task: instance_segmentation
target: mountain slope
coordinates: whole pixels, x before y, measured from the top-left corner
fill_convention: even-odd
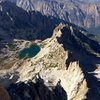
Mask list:
[[[14,88],[8,86],[13,82],[16,82],[20,84],[20,82],[24,82],[27,84],[28,81],[32,81],[34,84],[35,80],[41,77],[43,80],[45,85],[51,90],[58,84],[63,88],[67,95],[68,100],[74,99],[72,100],[77,100],[84,99],[88,89],[87,86],[86,79],[85,81],[84,75],[79,65],[78,61],[69,62],[66,60],[70,58],[69,53],[69,52],[64,50],[63,45],[59,44],[57,37],[61,37],[62,38],[60,35],[64,33],[59,34],[59,30],[58,32],[56,28],[52,37],[45,40],[37,44],[40,46],[41,46],[41,50],[34,58],[30,59],[31,58],[26,58],[23,60],[18,60],[11,68],[7,70],[7,73],[4,72],[6,71],[1,70],[1,77],[0,82],[3,86],[8,87],[8,90],[11,95],[9,95],[13,98],[15,98],[15,94],[14,96],[15,93],[17,98],[18,97],[22,99],[20,100],[24,100],[21,98],[28,98],[28,97],[33,98],[24,94],[23,97],[22,97],[15,91],[13,95],[12,92],[15,89],[19,88],[20,89],[24,87],[17,87],[20,85],[15,85]],[[39,100],[43,100],[41,96],[38,96],[42,94],[41,90],[42,91],[43,91],[45,87],[43,86],[42,88],[42,84],[36,83],[39,87],[40,86],[39,90],[40,94],[37,94],[37,97],[41,99]],[[59,98],[56,100],[67,100],[62,98],[60,99]],[[28,94],[29,96],[30,94],[30,92],[25,90]],[[53,97],[49,100],[55,100]],[[57,93],[60,94],[59,91],[61,90],[58,90]],[[24,91],[23,89],[22,93],[25,94],[23,91]],[[34,94],[36,90],[34,89]],[[48,92],[48,90],[46,94],[47,96]],[[25,41],[21,42],[23,43],[24,42],[25,44]],[[64,27],[63,24],[62,27]],[[27,40],[26,43],[28,43]],[[45,96],[42,97],[45,98]],[[46,97],[48,98],[47,100],[50,98]],[[61,81],[60,83],[58,82]],[[18,40],[17,41],[18,43]],[[14,57],[14,54],[13,55]],[[13,81],[10,81],[11,80]],[[62,95],[63,97],[63,94]]]
[[[62,88],[66,91],[67,96],[68,100],[69,100],[73,99],[74,100],[78,100],[86,98],[96,98],[96,100],[99,100],[99,92],[98,90],[99,86],[95,84],[96,81],[95,80],[93,85],[89,85],[89,89],[94,89],[89,93],[88,97],[86,94],[88,89],[87,84],[91,84],[89,83],[91,82],[87,83],[87,81],[90,81],[89,78],[85,78],[88,73],[87,71],[94,71],[92,70],[97,68],[96,67],[94,68],[93,69],[91,64],[95,63],[96,59],[85,52],[86,51],[82,52],[77,48],[80,48],[80,46],[77,42],[76,49],[75,46],[72,44],[73,40],[73,35],[71,35],[71,30],[70,26],[66,25],[62,25],[60,24],[54,31],[53,36],[41,42],[37,42],[37,44],[41,47],[41,51],[33,58],[25,58],[21,60],[19,60],[17,56],[19,51],[24,48],[24,46],[28,46],[32,45],[32,42],[21,40],[20,41],[18,40],[13,41],[10,45],[15,46],[12,48],[19,48],[19,50],[18,49],[12,50],[8,43],[7,53],[8,55],[11,51],[12,52],[11,56],[16,57],[17,60],[14,59],[12,60],[16,62],[6,69],[6,67],[4,65],[0,66],[4,69],[0,71],[0,84],[1,84],[6,87],[8,87],[9,95],[10,93],[11,98],[15,98],[15,94],[16,94],[16,98],[20,98],[22,100],[24,100],[22,98],[29,98],[34,99],[34,97],[31,97],[30,90],[30,85],[33,89],[34,93],[36,92],[35,88],[29,84],[31,80],[33,85],[38,84],[41,88],[38,89],[38,91],[44,91],[44,90],[47,86],[50,90],[54,91],[52,89],[54,86],[55,88],[58,82]],[[3,59],[3,62],[6,62],[10,57],[7,58],[7,55],[5,53],[6,59]],[[20,93],[23,93],[23,97],[19,93],[15,92],[18,90],[22,92]],[[40,83],[34,83],[37,79],[39,79],[40,81]],[[44,80],[43,87],[42,87],[40,78],[41,78],[43,82]],[[42,99],[37,92],[37,98],[40,98],[40,100]],[[93,91],[97,91],[98,92],[93,94],[95,95],[92,95]],[[25,87],[27,87],[27,88],[23,88],[23,85],[20,84],[24,84]],[[47,90],[46,95],[49,94],[48,89]],[[87,60],[90,59],[91,59],[92,63]],[[15,85],[10,85],[13,83],[15,83]],[[14,93],[13,95],[12,91],[14,91]],[[20,83],[20,82],[24,82],[25,83]],[[74,42],[76,41],[74,38]],[[84,66],[82,66],[83,64],[84,62]],[[98,60],[100,61],[99,57]],[[81,49],[85,50],[82,48],[81,48]],[[46,87],[44,86],[45,84],[46,86]],[[95,87],[95,88],[93,87],[94,85]],[[27,92],[28,96],[26,94]],[[78,33],[81,34],[83,33]],[[54,99],[49,99],[52,100]],[[66,100],[67,100],[67,99],[63,99]],[[92,99],[87,99],[90,100]],[[66,37],[67,35],[67,39]],[[60,80],[60,84],[59,82]]]
[[[64,21],[58,18],[53,17],[48,15],[44,15],[39,12],[35,11],[28,12],[18,7],[14,4],[10,2],[7,1],[0,3],[1,10],[0,13],[0,84],[6,88],[9,93],[12,100],[19,100],[17,99],[23,100],[27,99],[32,100],[45,100],[43,99],[50,100],[80,100],[84,99],[91,100],[91,99],[96,100],[94,99],[99,100],[100,96],[100,88],[100,83],[98,79],[100,74],[96,71],[99,70],[100,62],[100,44],[96,41],[92,39],[88,38],[87,34],[88,34],[85,30],[73,24]],[[34,44],[39,46],[40,50],[36,56],[31,58],[27,55],[22,59],[19,59],[19,57],[20,51],[25,50],[23,49],[30,48]],[[32,52],[34,52],[33,49]],[[42,95],[45,94],[45,96]]]
[[[25,1],[21,0],[8,0],[12,2],[13,2],[18,6],[28,11],[30,11],[31,9],[31,11],[35,10],[40,12],[45,15],[50,15],[64,20],[75,24],[85,28],[86,29],[91,33],[93,32],[89,29],[93,29],[96,30],[95,28],[99,26],[100,26],[100,13],[99,11],[100,7],[100,3],[87,3],[88,1],[85,3],[80,2],[81,0],[80,1],[78,0],[72,1],[74,0],[66,0],[68,1],[62,0],[64,1],[51,0],[45,1],[47,0],[23,0]],[[99,34],[98,31],[97,33]],[[4,1],[6,0],[2,0]],[[96,31],[95,32],[96,34]]]

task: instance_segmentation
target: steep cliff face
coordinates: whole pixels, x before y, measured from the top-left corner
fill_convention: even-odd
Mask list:
[[[68,1],[62,0],[63,1],[55,0],[36,0],[38,1],[34,0],[8,0],[15,3],[16,3],[16,5],[28,11],[30,11],[35,10],[40,12],[45,15],[50,15],[64,20],[75,24],[80,26],[83,27],[89,31],[89,32],[95,33],[96,33],[96,29],[95,28],[98,28],[96,27],[100,26],[100,15],[99,11],[100,7],[100,3],[95,3],[96,1],[94,2],[94,4],[91,0],[90,2],[92,2],[92,3],[87,3],[88,1],[87,2],[80,0],[66,0]],[[94,31],[92,32],[91,29],[93,30],[94,29]],[[99,33],[98,31],[97,33]]]
[[[5,2],[0,3],[1,10],[0,13],[0,22],[1,20],[0,27],[0,31],[1,31],[0,35],[0,39],[1,43],[3,40],[3,43],[7,41],[7,43],[10,39],[10,42],[13,38],[20,39],[32,40],[37,38],[44,39],[48,37],[52,36],[53,29],[58,25],[61,21],[53,17],[48,16],[44,16],[40,13],[36,11],[31,12],[27,12],[23,10],[24,9],[18,7],[14,4],[10,2],[7,1]]]

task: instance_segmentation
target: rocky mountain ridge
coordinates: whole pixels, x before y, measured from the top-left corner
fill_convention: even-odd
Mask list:
[[[99,100],[100,96],[100,90],[99,92],[100,83],[98,78],[99,74],[98,75],[97,69],[99,69],[100,63],[100,44],[96,41],[92,39],[88,38],[87,33],[85,30],[73,24],[64,21],[58,18],[52,17],[54,16],[44,15],[37,11],[27,12],[21,8],[18,7],[14,4],[10,2],[9,3],[8,1],[0,3],[1,12],[0,10],[0,84],[5,87],[8,92],[5,93],[1,92],[5,95],[9,93],[11,99],[14,100],[45,100],[80,100],[84,99],[91,100],[91,99],[96,100],[94,99]],[[32,44],[36,43],[41,49],[39,53],[34,57],[32,58],[26,57],[23,59],[19,59],[19,52],[25,48],[29,48]]]
[[[0,71],[0,84],[7,88],[12,100],[16,98],[16,100],[22,100],[26,98],[30,99],[31,100],[35,99],[37,100],[37,98],[41,100],[44,98],[48,98],[46,100],[50,99],[47,97],[53,97],[49,100],[54,100],[54,98],[57,98],[54,90],[52,90],[53,86],[54,88],[59,87],[57,91],[61,91],[65,91],[66,94],[62,94],[60,93],[58,100],[61,98],[63,98],[59,100],[77,100],[88,98],[88,100],[91,100],[91,98],[95,98],[98,100],[99,100],[99,93],[98,95],[99,90],[96,94],[92,95],[92,94],[90,91],[88,96],[87,94],[88,92],[88,86],[87,80],[90,81],[86,78],[85,80],[85,75],[89,73],[86,72],[89,71],[92,69],[92,65],[89,66],[91,67],[87,67],[87,64],[91,63],[89,62],[85,65],[83,67],[81,66],[82,62],[86,62],[86,58],[92,60],[91,55],[89,58],[85,57],[86,56],[84,51],[84,56],[78,57],[80,51],[79,49],[77,54],[77,48],[76,51],[71,43],[72,37],[70,29],[71,30],[72,30],[70,26],[60,24],[54,31],[54,32],[51,38],[49,38],[41,42],[37,42],[37,44],[41,47],[41,51],[33,58],[26,58],[22,60],[19,60],[17,56],[17,60],[13,59],[11,60],[15,61],[14,64],[10,65],[7,69],[5,68]],[[32,42],[21,40],[14,40],[10,45],[14,46],[13,48],[17,49],[16,50],[10,49],[11,46],[8,45],[8,51],[7,55],[10,51],[12,52],[11,56],[14,57],[15,57],[22,47],[25,48],[25,44],[26,46],[30,46],[32,43]],[[2,60],[4,61],[9,60],[10,57],[8,55],[8,58]],[[43,95],[40,91],[44,91],[45,95],[46,96],[41,96]],[[91,91],[93,92],[94,90],[97,91],[98,85],[97,87]],[[30,91],[33,91],[32,94],[33,92],[34,97],[32,97],[32,95]],[[67,35],[70,39],[70,41],[67,40],[69,39],[65,37]],[[37,85],[41,88],[37,88],[33,86],[37,86]],[[64,95],[66,95],[66,98],[61,97]],[[38,84],[36,80],[38,80],[39,83]],[[22,95],[19,94],[21,91]],[[58,90],[61,88],[63,90]],[[52,91],[51,93],[49,90],[49,89]],[[1,66],[3,68],[4,66],[5,65]],[[30,87],[33,89],[33,90],[30,89]],[[92,88],[90,85],[90,89]],[[85,72],[86,74],[82,73]],[[17,48],[18,48],[20,49],[18,50]],[[59,85],[56,84],[59,83]],[[59,94],[59,92],[56,93]],[[94,86],[95,82],[93,85]],[[18,91],[20,92],[15,92]],[[53,93],[54,95],[51,94]]]
[[[82,27],[86,29],[91,33],[95,34],[98,33],[98,34],[100,33],[98,26],[99,28],[100,24],[100,13],[99,11],[100,7],[100,3],[81,3],[81,2],[77,0],[73,1],[74,0],[70,0],[64,1],[66,0],[61,1],[53,0],[41,0],[43,1],[39,0],[16,0],[18,1],[14,0],[8,0],[12,2],[13,2],[18,6],[22,8],[27,11],[31,11],[35,10],[40,12],[45,15],[50,15],[60,19],[63,19],[65,21],[69,21],[67,22],[73,23]],[[97,28],[98,28],[98,30],[96,30]],[[4,1],[6,0],[2,0]]]
[[[65,98],[61,97],[59,99],[57,95],[58,100],[65,100],[69,99],[68,100],[74,99],[72,100],[78,100],[86,98],[86,94],[88,89],[87,86],[86,79],[85,81],[84,75],[79,66],[79,64],[77,61],[69,62],[66,60],[69,59],[68,55],[69,55],[68,51],[65,51],[63,47],[63,45],[60,45],[57,39],[57,37],[61,37],[62,32],[61,34],[57,28],[54,32],[54,35],[50,38],[38,43],[38,45],[42,46],[41,50],[36,57],[35,57],[31,59],[27,58],[21,61],[18,60],[12,67],[5,72],[5,71],[1,70],[2,72],[1,77],[3,77],[0,82],[3,86],[8,87],[8,90],[12,98],[18,100],[19,97],[22,100],[24,100],[21,98],[27,98],[32,99],[32,100],[36,98],[30,96],[30,90],[26,90],[26,92],[28,95],[25,94],[24,90],[22,91],[23,95],[23,97],[21,96],[16,92],[11,92],[18,88],[15,84],[15,86],[13,89],[11,84],[11,89],[9,86],[11,83],[16,82],[16,84],[22,81],[26,83],[31,80],[33,82],[35,82],[36,77],[37,79],[41,77],[43,80],[45,85],[46,85],[51,91],[52,87],[56,87],[56,85],[59,81],[59,80],[61,81],[58,86],[60,85],[63,88],[67,95]],[[43,98],[41,96],[43,95],[37,93],[37,98],[39,98],[41,100],[47,95],[47,100],[49,99],[48,96],[49,95],[50,95],[48,91],[47,92]],[[41,84],[37,83],[35,84],[40,85],[39,91],[41,93],[40,91],[44,91],[45,87],[43,86],[42,88],[42,85],[41,80],[40,82]],[[55,100],[53,96],[52,97],[50,100]],[[38,89],[33,91],[34,94],[36,92],[34,91],[38,91],[38,90]],[[57,90],[58,95],[60,93],[58,92],[62,90]],[[57,94],[54,92],[55,94],[53,95]],[[18,86],[21,84],[17,85]],[[19,89],[21,88],[20,86]],[[55,53],[56,51],[56,55]],[[73,86],[72,84],[73,82]],[[28,89],[27,87],[26,89]],[[19,91],[21,91],[20,89]],[[16,97],[15,96],[16,93]],[[17,74],[14,74],[15,73]],[[69,80],[70,79],[72,80]],[[10,81],[11,80],[13,81]],[[63,94],[62,95],[63,97]]]

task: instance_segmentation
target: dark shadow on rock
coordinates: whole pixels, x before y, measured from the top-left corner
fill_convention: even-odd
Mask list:
[[[86,52],[85,48],[83,48],[82,44],[79,42],[78,41],[76,38],[77,36],[76,34],[80,34],[80,38],[81,42],[85,41],[90,42],[91,46],[93,41],[91,40],[85,40],[85,38],[83,38],[87,36],[84,36],[83,37],[82,33],[78,32],[78,33],[76,31],[72,33],[70,28],[69,26],[67,27],[68,26],[64,27],[61,31],[62,32],[61,37],[57,37],[58,43],[63,45],[63,47],[65,51],[69,51],[68,55],[68,59],[66,61],[66,65],[67,69],[68,67],[70,63],[70,62],[79,61],[80,64],[82,68],[82,70],[89,71],[93,71],[97,68],[94,66],[94,64],[90,63],[89,60],[89,59],[93,60],[95,58],[99,60],[100,58],[97,58],[93,55],[87,51]],[[93,66],[91,67],[85,67],[90,65],[91,64]],[[99,47],[99,45],[97,46]],[[99,48],[97,49],[99,50]],[[99,61],[98,63],[100,63]]]
[[[2,11],[0,11],[0,28],[2,29],[3,33],[2,35],[0,32],[0,42],[1,44],[6,42],[7,43],[13,41],[13,39],[18,39],[29,40],[31,41],[35,39],[43,40],[48,38],[51,37],[56,26],[57,26],[61,23],[65,23],[78,29],[84,30],[84,29],[73,24],[68,22],[65,22],[64,20],[50,16],[44,15],[37,11],[26,12],[26,11],[21,8],[17,7],[15,4],[8,1],[7,1],[0,3],[0,4],[2,7]],[[8,12],[9,16],[7,14]]]
[[[38,78],[37,78],[35,83],[34,83],[30,81],[27,83],[21,82],[17,83],[13,83],[13,84],[9,86],[8,91],[12,99],[13,100],[67,100],[67,94],[63,88],[62,88],[60,84],[57,84],[57,86],[53,87],[51,91],[44,83],[44,80],[40,77]]]
[[[70,64],[70,62],[74,62],[77,61],[74,56],[73,53],[69,52],[68,55],[68,59],[66,61],[66,68],[67,70]]]
[[[64,22],[63,20],[55,18],[55,17],[50,16],[42,15],[40,12],[36,11],[27,12],[21,8],[17,7],[15,4],[8,1],[7,1],[0,3],[0,4],[2,7],[2,11],[0,11],[0,27],[4,33],[2,34],[0,33],[1,37],[0,35],[0,41],[5,40],[6,42],[11,41],[13,41],[13,39],[21,39],[28,40],[32,41],[34,39],[38,39],[43,40],[48,38],[52,36],[53,31],[56,26],[59,25],[60,22]],[[8,12],[9,16],[7,14]]]
[[[75,51],[75,50],[82,51],[82,50],[86,52],[84,53],[88,53],[86,54],[91,55],[92,52],[89,50],[89,47],[96,53],[100,53],[100,44],[98,42],[88,38],[87,36],[79,31],[79,29],[75,29],[73,26],[73,29],[70,29],[70,26],[65,26],[67,27],[63,27],[61,30],[62,33],[60,38],[59,36],[57,39],[60,44],[63,44],[63,46],[66,52],[66,50],[71,50],[71,49]],[[90,47],[87,46],[84,44],[88,44],[89,46]]]
[[[90,39],[84,35],[82,34],[84,33],[80,33],[77,29],[73,29],[73,32],[71,32],[70,26],[67,26],[61,29],[61,31],[62,33],[60,37],[57,37],[57,40],[59,44],[62,44],[65,51],[69,51],[68,59],[66,60],[66,64],[68,64],[67,67],[68,67],[70,62],[77,61],[79,61],[81,67],[83,71],[88,72],[88,71],[91,72],[95,70],[96,68],[96,64],[100,64],[100,57],[96,57],[96,56],[92,54],[92,52],[87,51],[83,46],[82,42],[83,43],[87,43],[91,48],[93,48],[93,50],[96,50],[95,53],[99,53],[100,51],[100,45],[96,42]],[[80,40],[80,41],[78,40],[79,38]],[[93,43],[93,46],[92,45]],[[89,61],[90,60],[92,61]],[[89,67],[90,66],[92,67]]]
[[[4,75],[6,76],[0,77],[0,84],[5,87],[7,87],[14,82],[16,82],[17,81],[19,77],[19,73],[17,72],[13,72],[15,73],[8,74]]]
[[[67,27],[68,26],[64,27],[61,31],[62,32],[61,37],[57,37],[58,42],[64,46],[62,47],[66,50],[64,51],[69,51],[68,58],[66,61],[66,68],[67,70],[71,62],[78,61],[79,61],[79,65],[83,72],[85,76],[89,90],[87,94],[87,100],[99,100],[100,98],[100,91],[99,86],[100,88],[100,83],[96,77],[95,78],[93,74],[89,74],[89,72],[91,72],[95,71],[97,67],[96,64],[100,64],[100,58],[95,56],[89,52],[85,50],[81,44],[81,43],[85,43],[86,43],[96,52],[100,53],[100,45],[96,42],[90,39],[78,31],[79,30],[73,29],[73,34],[71,31],[69,26]],[[79,39],[81,40],[80,41],[78,41],[76,40]],[[80,44],[80,42],[81,41],[81,42]]]
[[[63,88],[62,88],[61,84],[61,80],[59,80],[56,86],[53,90],[54,91],[57,98],[57,99],[54,100],[67,100],[67,95]]]
[[[87,74],[86,72],[85,77],[87,79],[87,83],[89,90],[86,96],[87,96],[87,100],[100,100],[100,82],[94,75],[90,74]]]

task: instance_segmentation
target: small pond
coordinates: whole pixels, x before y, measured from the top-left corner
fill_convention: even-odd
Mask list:
[[[38,45],[34,44],[35,45],[31,45],[29,48],[25,48],[19,52],[19,59],[22,59],[26,57],[27,55],[30,59],[31,58],[35,56],[39,53],[40,49],[40,47]]]

